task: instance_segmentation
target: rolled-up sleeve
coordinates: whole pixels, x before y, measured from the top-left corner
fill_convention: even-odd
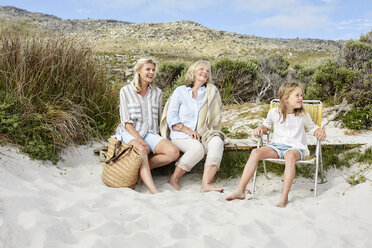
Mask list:
[[[130,118],[130,117],[127,105],[127,96],[125,95],[125,91],[123,87],[120,91],[120,103],[119,110],[121,123],[124,128],[126,123],[130,123],[133,124],[133,122]]]
[[[167,120],[169,128],[172,129],[172,126],[181,122],[180,118],[179,117],[179,110],[181,102],[180,103],[180,98],[178,92],[180,92],[176,89],[173,93],[170,100],[168,108],[167,116]]]
[[[314,123],[309,114],[310,113],[306,113],[305,120],[305,130],[310,133],[313,134],[314,134],[314,133],[319,127],[318,125]]]

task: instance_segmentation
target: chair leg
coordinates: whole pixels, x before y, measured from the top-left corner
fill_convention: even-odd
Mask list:
[[[254,195],[255,191],[255,187],[256,179],[257,167],[254,173],[252,185],[252,195]]]
[[[264,173],[266,178],[269,179],[270,179],[267,174],[267,170],[265,161],[263,160],[262,160],[264,168]]]
[[[254,195],[255,191],[256,175],[258,167],[258,164],[257,166],[253,176],[252,189],[252,195]],[[259,136],[258,139],[257,148],[260,148],[263,144],[263,140],[262,136]],[[266,175],[266,167],[264,167],[265,173]]]
[[[318,181],[317,183],[318,179],[318,158],[316,161],[316,167],[315,176],[314,191],[314,199],[317,195],[317,187]]]
[[[319,155],[320,171],[321,179],[321,183],[325,183],[326,182],[324,172],[324,170],[322,158],[322,150],[320,145],[319,151]]]
[[[319,157],[320,153],[320,141],[316,141],[318,142],[316,148],[316,165],[315,174],[314,191],[314,199],[317,195],[317,191],[318,177],[319,164],[320,156]]]

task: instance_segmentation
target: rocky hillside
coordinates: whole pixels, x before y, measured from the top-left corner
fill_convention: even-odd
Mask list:
[[[10,6],[2,6],[0,10],[0,21],[2,25],[13,29],[35,33],[53,34],[57,32],[87,40],[92,43],[96,51],[104,54],[153,55],[161,59],[173,59],[178,58],[189,60],[202,57],[211,59],[222,57],[246,58],[279,54],[294,62],[302,62],[331,56],[338,51],[343,41],[311,39],[294,39],[266,38],[211,29],[194,22],[186,21],[159,23],[145,23],[141,24],[112,20],[81,19],[65,20],[51,15],[31,12]]]

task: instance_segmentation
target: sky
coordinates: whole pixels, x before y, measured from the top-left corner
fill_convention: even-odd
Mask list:
[[[193,21],[209,28],[237,33],[272,38],[307,38],[339,40],[359,39],[361,34],[365,34],[372,31],[372,0],[366,0],[246,0],[66,0],[62,1],[54,0],[0,0],[0,6],[13,6],[33,12],[37,12],[54,15],[63,19],[112,19],[137,23],[156,22],[164,22],[186,20]]]

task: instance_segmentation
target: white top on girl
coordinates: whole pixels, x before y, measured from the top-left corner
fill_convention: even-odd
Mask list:
[[[287,114],[285,122],[282,122],[282,116],[279,112],[279,108],[275,107],[269,111],[267,117],[264,122],[263,125],[270,129],[274,126],[273,139],[272,137],[271,143],[276,143],[285,144],[297,148],[305,150],[305,154],[310,154],[307,147],[306,132],[311,132],[309,133],[314,134],[315,130],[320,127],[313,122],[309,114],[305,112],[304,115],[300,115],[296,116],[293,114]]]

